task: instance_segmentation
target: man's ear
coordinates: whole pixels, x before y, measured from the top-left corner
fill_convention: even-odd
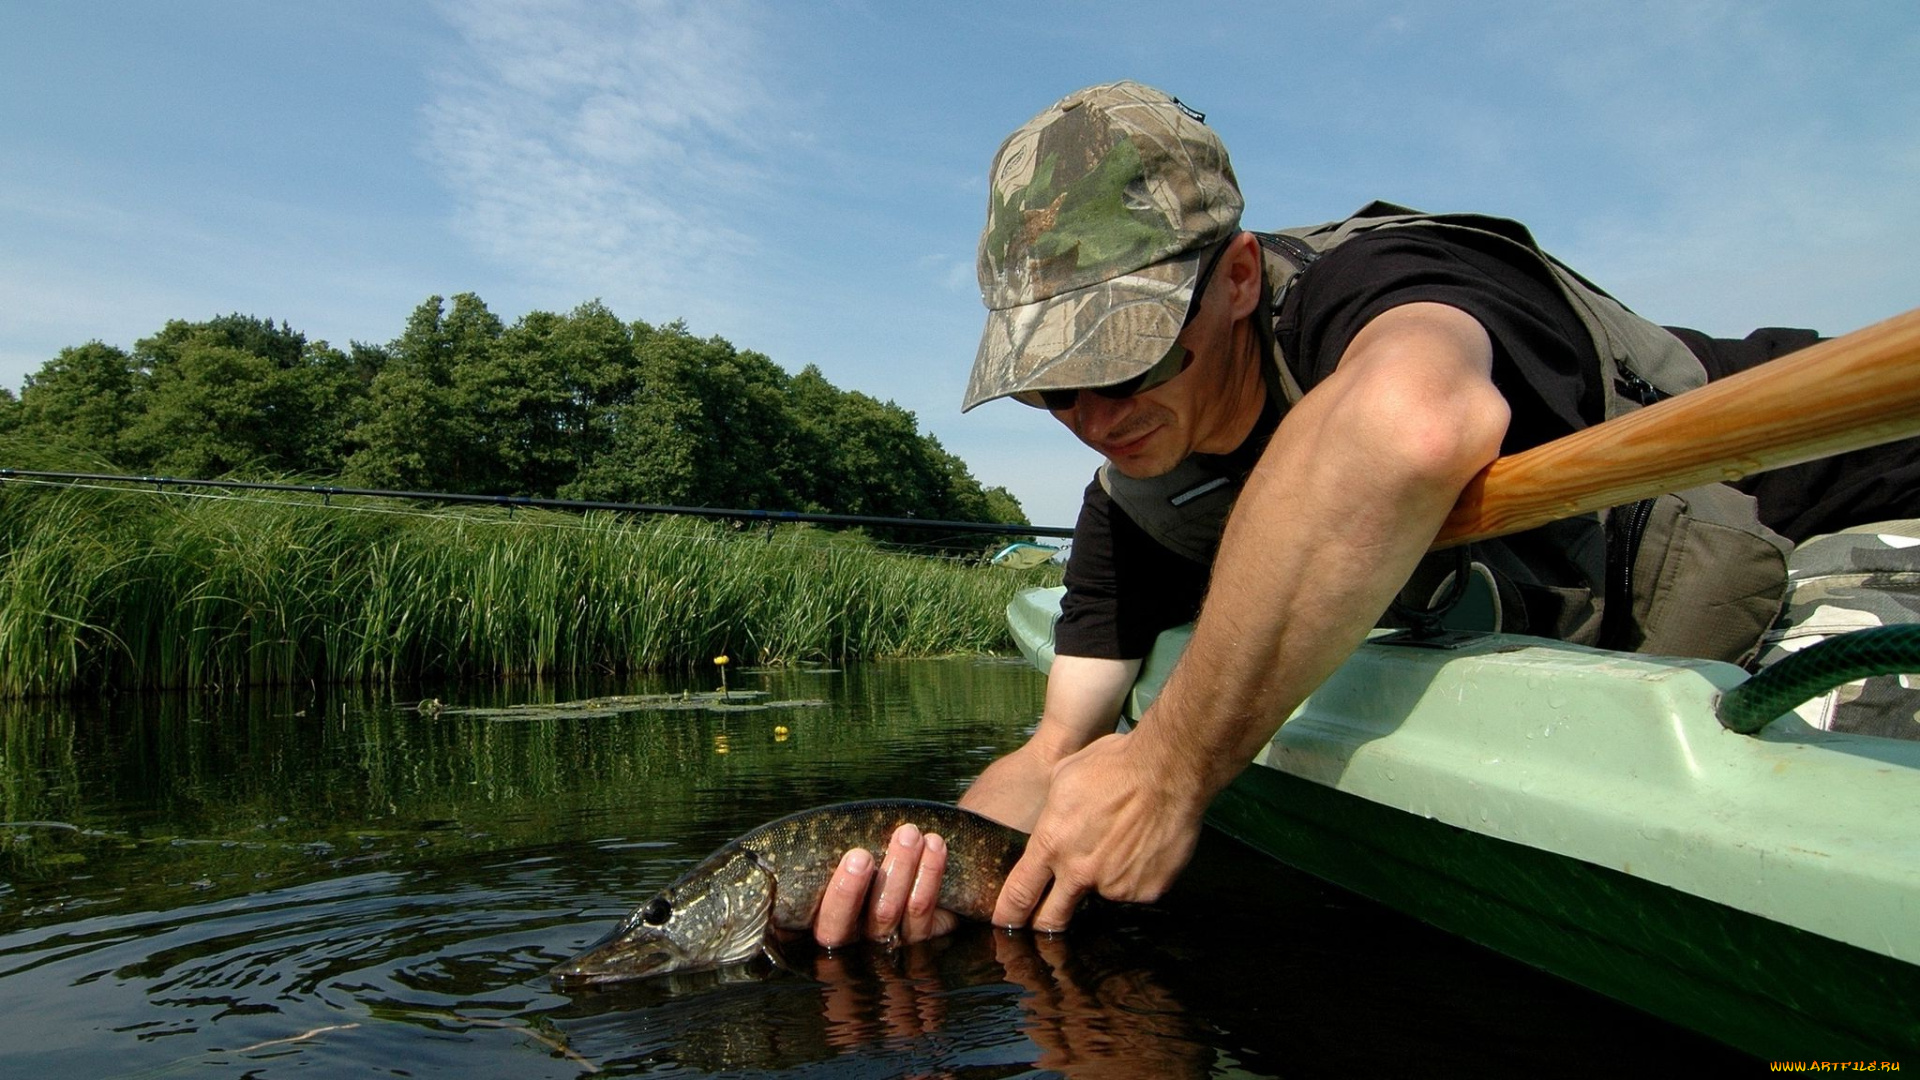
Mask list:
[[[1232,238],[1216,272],[1227,287],[1231,319],[1236,321],[1248,317],[1257,307],[1263,285],[1263,263],[1258,239],[1252,232],[1241,231]]]

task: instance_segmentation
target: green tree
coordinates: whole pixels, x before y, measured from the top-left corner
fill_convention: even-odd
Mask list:
[[[738,350],[721,338],[696,339],[678,322],[656,330],[637,323],[634,329],[635,380],[626,399],[604,407],[605,447],[564,490],[567,497],[757,509],[793,509],[787,474],[793,423],[787,406],[785,373],[761,353]]]
[[[145,381],[133,358],[123,350],[97,341],[63,350],[26,379],[16,407],[12,411],[12,428],[49,441],[89,449],[115,462],[121,459],[119,444],[124,427],[142,408],[139,392]]]
[[[985,504],[985,513],[982,519],[988,521],[1021,524],[1031,524],[1016,496],[1003,486],[984,488],[982,493]]]
[[[190,477],[219,477],[238,470],[260,474],[272,472],[279,462],[268,460],[259,443],[271,433],[266,417],[280,418],[285,409],[272,360],[232,347],[206,344],[187,347],[153,377],[143,413],[127,429],[123,443],[129,465],[137,470]]]
[[[136,343],[134,358],[139,368],[138,411],[125,421],[118,452],[127,467],[176,475],[208,477],[228,474],[332,476],[342,466],[343,417],[362,386],[353,358],[321,342],[311,342],[286,324],[235,314],[201,322],[171,321],[158,333]]]
[[[528,314],[503,333],[495,352],[504,377],[490,384],[487,408],[496,431],[502,465],[510,480],[506,489],[515,493],[552,495],[569,487],[583,468],[610,447],[613,436],[612,411],[630,399],[641,381],[633,344],[637,328],[625,325],[600,302],[592,301],[565,315],[537,311]]]
[[[806,509],[869,516],[1026,523],[1016,499],[1000,487],[989,497],[959,459],[950,454],[931,436],[920,433],[915,415],[895,404],[833,387],[811,364],[792,379],[789,389],[795,427],[791,456],[795,465],[794,490],[804,498]],[[905,529],[880,533],[894,539],[913,539]],[[979,540],[954,541],[962,549],[979,544]]]
[[[788,462],[794,435],[794,421],[789,411],[786,388],[789,376],[765,355],[751,350],[738,350],[720,338],[711,338],[705,343],[703,363],[692,373],[694,389],[702,404],[710,451],[702,457],[701,483],[713,504],[762,509],[787,509],[793,506]]]
[[[475,294],[457,294],[450,312],[438,295],[417,306],[400,337],[385,348],[385,362],[373,378],[349,438],[353,448],[345,466],[348,479],[360,485],[408,489],[440,489],[463,493],[499,493],[506,471],[496,436],[488,428],[489,397],[506,379],[492,353],[505,328]]]
[[[623,323],[597,300],[560,314],[535,310],[507,328],[475,294],[461,293],[448,302],[435,295],[416,307],[398,338],[382,346],[354,343],[344,352],[272,321],[234,314],[203,322],[171,321],[128,353],[98,342],[64,350],[28,380],[18,400],[0,390],[0,429],[92,451],[128,469],[207,477],[238,473],[339,477],[363,486],[894,517],[1025,522],[1016,500],[1003,489],[986,489],[899,405],[835,387],[813,366],[792,377],[766,356],[715,337],[695,338],[683,324]]]

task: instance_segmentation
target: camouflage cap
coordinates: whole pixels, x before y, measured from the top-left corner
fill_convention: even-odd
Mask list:
[[[988,220],[979,245],[978,277],[988,316],[963,404],[964,412],[987,400],[1026,390],[1082,388],[1118,383],[1147,370],[1167,352],[1182,327],[1205,249],[1237,232],[1243,203],[1224,147],[1215,134],[1174,98],[1136,82],[1116,82],[1072,93],[1013,133],[1001,147],[991,169]]]

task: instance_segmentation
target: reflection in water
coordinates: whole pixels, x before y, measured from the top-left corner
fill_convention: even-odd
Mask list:
[[[453,711],[613,692],[671,694],[710,686],[426,688],[398,704],[304,693],[202,699],[125,697],[94,713],[42,705],[0,716],[0,1075],[437,1075],[518,1077],[717,1072],[801,1076],[1178,1076],[1431,1069],[1431,1059],[1470,1061],[1479,1076],[1622,1064],[1622,1046],[1672,1062],[1726,1060],[1722,1051],[1210,839],[1178,890],[1160,905],[1092,909],[1061,939],[974,928],[925,946],[819,953],[804,943],[784,947],[785,969],[761,963],[608,993],[557,994],[545,973],[729,837],[796,808],[860,797],[953,798],[991,757],[1019,743],[1040,709],[1041,680],[1018,664],[963,660],[733,676],[777,698],[826,700],[819,709],[663,711],[507,720]],[[447,710],[415,710],[419,698],[441,698]]]
[[[997,937],[997,958],[1011,979],[1023,988],[1024,1031],[1043,1049],[1035,1064],[1071,1075],[1151,1078],[1205,1076],[1216,1058],[1214,1048],[1200,1040],[1200,1028],[1187,1009],[1161,981],[1153,965],[1111,946],[1112,940],[1086,934],[1085,944],[1060,939]]]
[[[1201,1037],[1198,1023],[1158,979],[1151,944],[1104,937],[1096,930],[1058,937],[1002,932],[974,924],[945,939],[898,949],[867,947],[794,957],[784,973],[763,962],[726,971],[679,976],[620,990],[582,994],[570,1009],[549,1014],[569,1036],[569,1050],[612,1070],[642,1070],[671,1064],[706,1072],[791,1071],[833,1061],[835,1076],[857,1069],[879,1076],[979,1073],[998,1067],[1039,1067],[1070,1076],[1176,1078],[1207,1075],[1217,1054]]]

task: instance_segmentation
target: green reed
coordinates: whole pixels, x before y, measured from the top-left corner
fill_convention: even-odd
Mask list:
[[[1003,609],[1016,590],[1057,580],[1057,570],[1022,572],[887,552],[859,538],[789,525],[770,533],[699,521],[487,509],[396,512],[392,502],[278,495],[204,497],[12,483],[0,484],[0,696],[61,694],[94,687],[157,688],[638,672],[707,665],[720,653],[756,664],[1006,651],[1010,646]]]

